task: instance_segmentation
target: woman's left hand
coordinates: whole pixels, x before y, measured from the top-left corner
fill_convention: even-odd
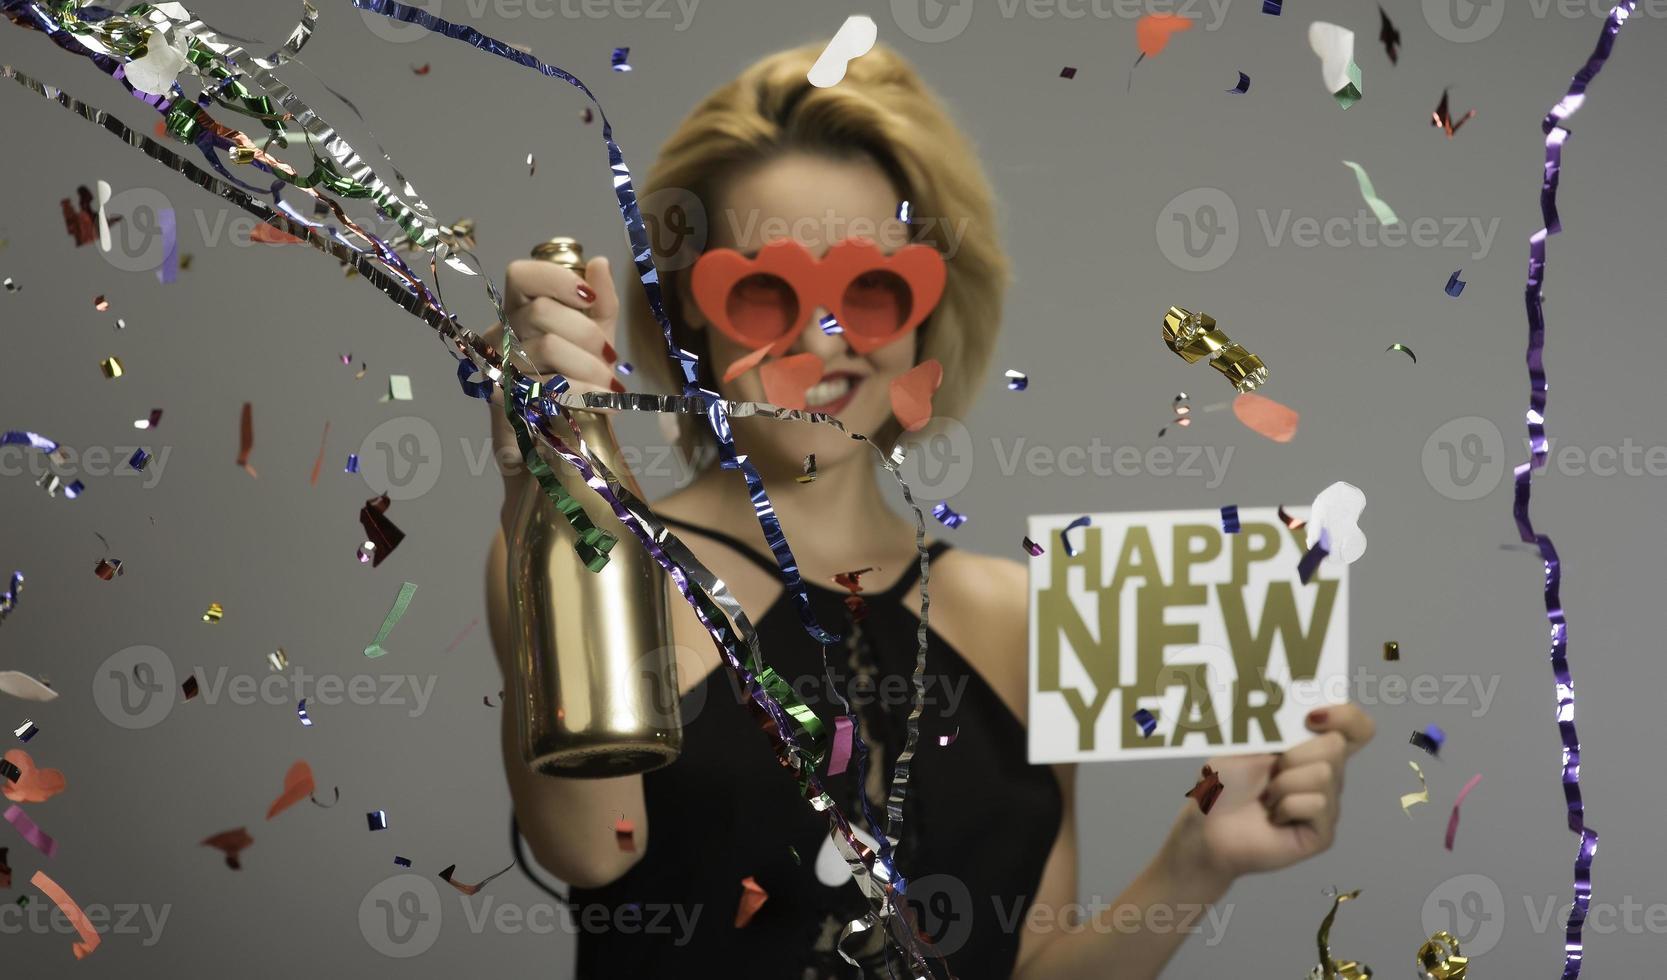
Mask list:
[[[1346,760],[1372,739],[1376,725],[1358,705],[1342,704],[1313,710],[1305,721],[1315,736],[1279,755],[1222,756],[1208,761],[1224,786],[1209,814],[1202,814],[1194,800],[1188,799],[1171,840],[1172,856],[1196,871],[1225,882],[1245,873],[1277,870],[1327,850],[1335,838]]]

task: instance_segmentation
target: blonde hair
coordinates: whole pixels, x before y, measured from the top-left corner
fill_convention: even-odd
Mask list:
[[[917,358],[941,361],[945,380],[934,399],[935,415],[960,418],[970,406],[991,357],[999,330],[1008,270],[994,227],[993,195],[972,148],[933,93],[903,58],[882,45],[850,63],[844,80],[829,88],[812,87],[805,76],[823,48],[818,43],[774,54],[760,60],[703,100],[667,140],[652,171],[638,188],[661,276],[665,305],[678,347],[701,355],[700,384],[717,390],[703,332],[689,326],[684,307],[691,256],[681,253],[688,230],[671,223],[669,212],[693,199],[698,222],[717,200],[727,175],[792,150],[871,158],[888,174],[915,215],[932,217],[929,227],[911,237],[946,250],[946,284],[940,304],[918,329]],[[663,334],[640,289],[630,289],[626,325],[628,342],[643,374],[663,390],[682,392],[682,374],[665,355]],[[706,427],[697,420],[679,416],[682,445],[691,450]],[[888,449],[902,431],[892,419],[874,437]],[[965,226],[960,241],[935,239],[951,221]],[[693,228],[694,241],[705,244],[707,228]],[[677,228],[679,240],[669,242],[664,231]]]

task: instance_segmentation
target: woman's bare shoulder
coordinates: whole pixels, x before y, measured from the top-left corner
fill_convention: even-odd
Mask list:
[[[931,599],[929,610],[931,627],[978,671],[1021,720],[1026,717],[1028,656],[1028,566],[1013,559],[979,554],[967,549],[954,548],[941,555],[930,568],[929,590]],[[918,605],[918,596],[910,596],[911,604]]]

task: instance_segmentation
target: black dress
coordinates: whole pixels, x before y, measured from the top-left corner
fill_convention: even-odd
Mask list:
[[[911,975],[898,963],[852,967],[832,947],[841,926],[868,908],[854,881],[825,885],[814,868],[829,836],[826,819],[805,803],[739,694],[728,670],[719,668],[684,695],[683,748],[676,763],[643,776],[649,831],[643,858],[620,879],[600,888],[570,890],[571,913],[578,936],[578,978],[754,977],[793,980]],[[1051,768],[1026,763],[1026,730],[988,684],[937,632],[928,631],[926,698],[896,861],[921,932],[934,942],[958,978],[1007,978],[1014,968],[1024,921],[1061,824],[1063,796]],[[883,824],[892,762],[906,730],[919,620],[902,602],[919,577],[913,562],[906,573],[882,592],[862,594],[864,610],[852,610],[848,592],[807,585],[816,620],[843,639],[826,653],[836,685],[858,712],[864,738],[885,761],[873,815]],[[767,664],[790,682],[832,733],[843,708],[829,690],[821,647],[804,632],[790,597],[784,594],[755,622]],[[845,774],[823,777],[824,785],[854,825],[879,838],[863,817],[855,753]],[[751,877],[768,897],[744,928],[734,926],[745,879]],[[721,543],[776,574],[775,564],[733,539],[699,528],[687,529]],[[948,549],[941,542],[930,549],[934,559]]]

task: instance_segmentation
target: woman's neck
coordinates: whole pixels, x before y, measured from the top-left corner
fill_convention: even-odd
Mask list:
[[[764,473],[765,486],[806,578],[823,579],[842,571],[891,562],[913,550],[913,525],[891,509],[877,480],[870,450],[818,470],[815,480],[806,484],[781,473]],[[714,466],[703,472],[686,488],[657,505],[670,516],[755,544],[762,539],[757,520],[742,474]]]

